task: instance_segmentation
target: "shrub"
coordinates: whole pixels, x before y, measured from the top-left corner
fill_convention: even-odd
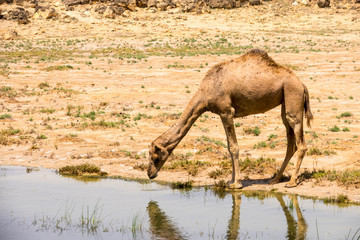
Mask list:
[[[350,117],[353,115],[349,112],[343,112],[345,113],[341,113],[340,117]]]
[[[0,115],[0,119],[10,119],[13,117],[9,114],[2,114],[4,115]]]
[[[253,127],[255,128],[245,128],[243,129],[245,133],[246,134],[253,134],[255,136],[259,136],[261,132],[258,126]]]
[[[217,169],[212,171],[207,175],[211,178],[216,179],[219,177],[226,175],[227,171],[226,171],[222,169]]]
[[[322,155],[323,154],[321,150],[315,147],[310,148],[307,152],[307,155]]]
[[[59,169],[58,172],[63,175],[84,176],[82,175],[89,174],[96,174],[100,176],[104,176],[108,174],[107,173],[103,171],[101,171],[101,169],[93,164],[85,163],[86,164],[76,165],[68,165]]]
[[[334,132],[339,132],[340,130],[341,129],[337,126],[335,125],[331,128],[329,128],[329,131]]]

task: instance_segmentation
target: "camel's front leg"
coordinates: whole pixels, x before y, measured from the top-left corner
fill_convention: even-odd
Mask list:
[[[230,153],[232,161],[233,170],[232,175],[232,179],[228,183],[228,187],[231,188],[242,188],[242,185],[240,181],[239,155],[239,149],[237,141],[236,136],[233,118],[234,116],[235,111],[232,107],[229,111],[220,115],[226,134],[227,138],[228,149]]]

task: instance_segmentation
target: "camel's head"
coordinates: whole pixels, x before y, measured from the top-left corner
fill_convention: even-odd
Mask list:
[[[163,147],[153,142],[151,145],[149,152],[149,158],[148,171],[148,175],[150,179],[156,178],[157,176],[158,171],[159,171],[166,161],[169,155],[168,151]]]

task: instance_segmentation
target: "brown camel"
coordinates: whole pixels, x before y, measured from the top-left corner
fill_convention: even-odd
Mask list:
[[[313,117],[310,109],[309,96],[307,88],[292,71],[287,68],[280,66],[264,51],[257,49],[253,49],[235,59],[217,64],[209,70],[199,86],[199,90],[190,101],[180,118],[172,127],[151,143],[149,154],[148,176],[151,180],[156,177],[158,172],[174,149],[186,134],[199,116],[206,111],[210,111],[219,115],[221,119],[226,133],[228,146],[232,161],[232,179],[228,183],[229,188],[241,188],[239,162],[239,152],[234,125],[234,118],[247,116],[253,114],[263,113],[281,104],[282,106],[281,116],[287,132],[287,152],[283,163],[278,173],[269,183],[273,184],[279,182],[282,175],[293,154],[298,150],[298,157],[296,167],[287,187],[295,187],[297,178],[301,163],[307,150],[303,132],[303,115],[305,111],[308,127]]]

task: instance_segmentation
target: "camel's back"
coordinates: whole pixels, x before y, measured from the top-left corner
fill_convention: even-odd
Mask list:
[[[263,112],[280,104],[283,99],[283,87],[285,81],[299,81],[292,71],[277,64],[265,51],[254,49],[244,54],[238,58],[215,65],[207,74],[199,88],[206,90],[209,103],[216,103],[217,99],[229,97],[234,107],[244,112],[245,115],[259,112]],[[250,105],[252,105],[251,109],[246,109]]]

